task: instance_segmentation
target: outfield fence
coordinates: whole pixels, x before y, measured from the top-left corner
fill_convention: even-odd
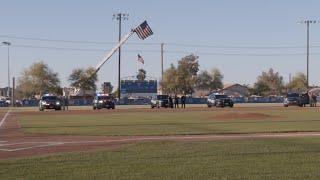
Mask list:
[[[282,103],[284,99],[285,98],[278,96],[280,97],[248,97],[250,98],[242,97],[236,97],[232,98],[235,104],[236,103]],[[147,98],[139,98],[133,99],[123,98],[125,99],[121,99],[120,105],[149,105],[151,101],[151,99]],[[77,98],[79,99],[70,99],[68,100],[69,104],[69,106],[88,106],[92,105],[92,103],[93,99],[83,99]],[[186,100],[186,104],[206,104],[207,100],[207,98],[201,98],[187,97]],[[21,101],[21,106],[27,107],[31,107],[38,106],[39,101],[35,99],[25,99]],[[119,104],[119,102],[116,103]]]

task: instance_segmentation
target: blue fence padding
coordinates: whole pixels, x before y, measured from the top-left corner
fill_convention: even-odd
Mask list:
[[[22,102],[22,106],[38,106],[39,105],[39,101],[35,99],[29,99],[31,100],[25,99],[20,102]]]
[[[68,102],[69,102],[69,106],[85,106],[92,105],[93,100],[87,99],[69,99]]]

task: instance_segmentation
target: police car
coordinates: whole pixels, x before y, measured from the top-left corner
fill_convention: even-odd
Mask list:
[[[234,104],[233,100],[229,97],[228,96],[223,94],[214,93],[210,95],[207,100],[207,105],[210,109],[213,106],[219,107],[223,107],[228,106],[232,108]]]
[[[151,100],[151,108],[155,108],[155,107],[159,108],[161,107],[168,108],[170,106],[169,103],[169,96],[167,95],[158,95],[152,99]]]
[[[94,99],[93,102],[93,110],[105,108],[110,109],[115,109],[115,101],[113,97],[111,95],[107,94],[97,94]]]
[[[46,94],[42,96],[39,102],[39,110],[42,111],[46,109],[48,109],[61,110],[62,108],[62,103],[60,99],[56,96],[51,94]]]

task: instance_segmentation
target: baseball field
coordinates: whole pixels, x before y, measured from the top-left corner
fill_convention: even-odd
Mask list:
[[[233,108],[208,108],[204,106],[190,106],[185,109],[151,109],[146,106],[131,107],[127,106],[120,106],[113,110],[106,110],[92,111],[90,107],[72,108],[68,111],[52,111],[38,112],[36,108],[0,109],[0,179],[262,179],[317,179],[320,175],[320,108],[305,108],[293,107],[285,108],[279,105],[261,105],[237,105]]]

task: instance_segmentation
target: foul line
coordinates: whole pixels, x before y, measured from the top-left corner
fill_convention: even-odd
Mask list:
[[[236,135],[219,135],[189,136],[180,136],[156,137],[152,137],[132,138],[116,139],[110,140],[106,140],[78,141],[60,141],[39,142],[35,141],[27,142],[5,143],[0,144],[0,151],[4,151],[11,152],[32,149],[46,147],[56,146],[70,144],[80,144],[103,143],[108,143],[135,142],[143,141],[156,140],[187,140],[198,139],[212,140],[216,139],[217,140],[221,139],[244,138],[256,138],[279,137],[295,137],[316,136],[320,136],[319,132],[315,133],[306,133],[288,134],[284,133],[276,134],[270,134]],[[37,145],[26,146],[28,147],[14,148],[4,148],[7,146],[19,145],[23,145],[24,144],[35,144]]]
[[[1,128],[4,123],[11,110],[8,110],[7,112],[2,119],[0,123],[0,126]]]
[[[63,143],[47,143],[49,144],[39,145],[31,146],[27,147],[17,148],[11,149],[1,148],[0,151],[4,151],[11,152],[24,150],[38,148],[45,147],[56,146],[61,144]]]

